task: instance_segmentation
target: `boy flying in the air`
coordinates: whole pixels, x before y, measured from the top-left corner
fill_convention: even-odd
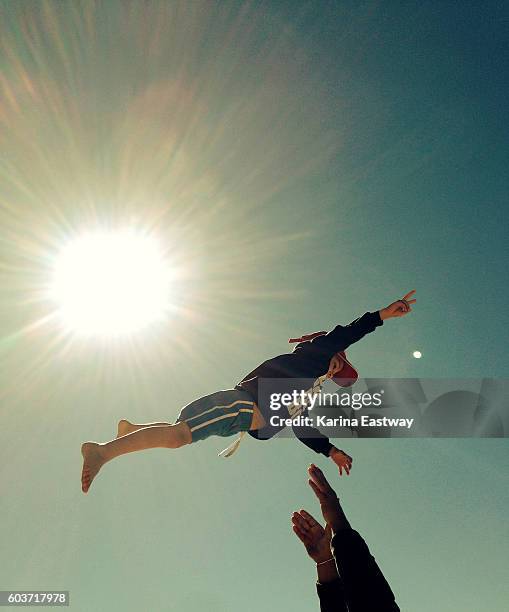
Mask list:
[[[259,381],[263,379],[280,379],[286,393],[293,384],[293,390],[300,392],[306,390],[301,385],[303,379],[317,379],[318,384],[329,377],[338,380],[345,387],[352,381],[341,381],[341,371],[355,372],[344,354],[345,349],[383,324],[386,319],[403,316],[411,311],[411,305],[417,300],[409,298],[416,292],[411,290],[401,299],[378,311],[367,313],[346,326],[339,325],[328,333],[322,332],[303,337],[292,353],[278,356],[263,363],[250,373],[233,389],[217,392],[199,399],[184,407],[175,423],[162,422],[145,424],[133,424],[125,420],[119,421],[117,438],[106,443],[85,442],[82,446],[83,463],[82,476],[82,490],[86,493],[96,475],[104,464],[114,458],[127,453],[160,447],[174,449],[215,435],[226,436],[247,432],[256,439],[269,439],[284,427],[268,427],[272,408],[258,398]],[[295,425],[293,429],[297,437],[314,451],[329,457],[338,467],[341,474],[344,469],[348,474],[351,468],[352,460],[348,455],[331,444],[328,438],[314,428]],[[303,406],[300,413],[305,416],[307,408]]]

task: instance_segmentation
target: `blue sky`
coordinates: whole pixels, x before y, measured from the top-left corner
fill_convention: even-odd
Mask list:
[[[365,536],[405,611],[504,611],[508,596],[505,573],[507,549],[508,457],[506,440],[345,440],[343,444],[356,463],[350,478],[339,480],[333,466],[294,440],[246,441],[231,461],[216,458],[225,441],[215,438],[171,454],[161,449],[123,458],[105,468],[85,498],[79,488],[81,441],[110,439],[120,417],[142,422],[176,418],[181,406],[206,393],[232,386],[259,362],[287,350],[288,337],[348,322],[366,311],[381,308],[414,287],[418,291],[415,311],[406,319],[390,321],[349,351],[364,377],[507,378],[507,250],[504,213],[507,203],[508,8],[504,3],[259,2],[121,2],[1,2],[1,83],[0,279],[1,477],[2,589],[70,589],[73,611],[164,610],[221,612],[317,608],[313,565],[290,530],[289,514],[302,506],[316,515],[318,507],[306,483],[306,465],[316,460],[340,492],[350,521]],[[152,231],[184,274],[174,286],[174,313],[165,321],[131,337],[114,341],[68,337],[51,316],[52,306],[42,297],[54,257],[66,240],[90,229],[130,225]]]

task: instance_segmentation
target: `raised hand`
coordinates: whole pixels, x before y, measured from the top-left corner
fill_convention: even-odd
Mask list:
[[[331,554],[330,543],[332,535],[331,528],[327,525],[325,529],[308,513],[304,510],[292,513],[292,527],[294,532],[304,545],[309,556],[317,563],[325,562],[331,558]]]
[[[403,298],[394,302],[385,308],[380,310],[380,316],[382,320],[385,320],[391,318],[404,316],[412,311],[411,305],[415,303],[417,299],[410,299],[417,290],[412,290],[406,294]]]
[[[346,529],[350,527],[342,509],[340,502],[335,492],[330,485],[321,470],[316,465],[311,465],[308,469],[309,477],[310,475],[309,484],[318,498],[321,508],[323,517],[334,533],[342,529]]]

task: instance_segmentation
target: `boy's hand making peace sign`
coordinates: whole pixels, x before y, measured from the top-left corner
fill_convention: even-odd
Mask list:
[[[379,311],[381,319],[384,320],[391,318],[404,316],[412,311],[411,305],[415,303],[417,299],[409,299],[417,291],[413,290],[406,294],[403,298],[394,302],[385,308],[384,308]]]

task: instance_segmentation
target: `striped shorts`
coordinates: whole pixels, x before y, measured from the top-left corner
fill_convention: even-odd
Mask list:
[[[205,439],[213,435],[227,437],[243,431],[248,431],[252,423],[254,402],[252,398],[247,392],[237,389],[231,389],[214,393],[196,400],[182,408],[176,422],[186,422],[190,428],[193,442]]]

